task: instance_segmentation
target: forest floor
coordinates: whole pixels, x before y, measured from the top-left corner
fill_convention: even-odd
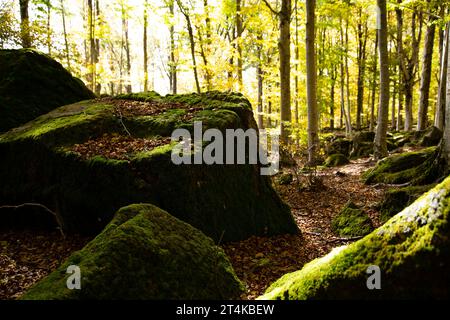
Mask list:
[[[359,206],[363,207],[370,217],[375,227],[380,225],[375,207],[382,199],[385,190],[364,185],[359,178],[363,172],[375,164],[364,157],[342,167],[318,170],[315,178],[321,182],[319,187],[299,190],[299,186],[296,182],[283,186],[274,183],[281,197],[291,208],[296,221],[301,231],[300,235],[287,235],[271,237],[255,237],[239,242],[222,245],[229,257],[238,276],[246,285],[247,291],[242,295],[241,299],[254,299],[263,293],[271,283],[286,273],[298,270],[306,263],[326,254],[336,247],[353,242],[334,235],[331,229],[331,220],[345,205],[350,199]],[[79,250],[91,239],[74,235],[64,237],[58,232],[38,232],[29,231],[0,233],[0,299],[17,299],[32,285],[54,270],[75,251]]]
[[[242,299],[254,299],[264,293],[268,286],[284,274],[301,269],[308,262],[329,253],[332,249],[355,241],[335,236],[331,228],[332,218],[337,215],[349,200],[365,210],[371,219],[374,227],[380,227],[379,214],[376,209],[376,205],[382,200],[386,188],[382,187],[375,188],[364,184],[361,180],[361,174],[376,164],[368,158],[362,158],[340,167],[324,169],[317,172],[317,178],[321,182],[321,186],[311,189],[303,189],[299,192],[299,185],[295,182],[285,186],[274,184],[282,199],[290,206],[295,219],[301,231],[300,235],[287,235],[271,237],[253,237],[244,241],[228,244],[223,246],[230,259],[239,278],[246,284],[247,292],[242,295]]]

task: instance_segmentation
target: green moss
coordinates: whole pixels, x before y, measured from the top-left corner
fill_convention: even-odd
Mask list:
[[[105,299],[182,299],[236,299],[243,290],[243,286],[236,276],[231,265],[222,249],[215,246],[212,240],[193,227],[175,218],[155,206],[142,204],[136,204],[121,209],[104,231],[80,251],[74,254],[57,270],[30,289],[22,298],[26,300]],[[77,265],[81,272],[81,290],[69,290],[66,286],[68,275],[66,271],[69,265]]]
[[[173,109],[151,116],[138,116],[126,115],[121,119],[115,115],[111,100],[94,100],[60,108],[0,137],[0,165],[11,169],[0,172],[0,203],[40,202],[61,213],[65,231],[98,234],[118,209],[131,203],[152,203],[201,230],[216,241],[236,241],[255,235],[267,235],[297,233],[298,229],[289,209],[274,191],[268,178],[260,175],[260,165],[174,165],[171,160],[172,144],[132,155],[131,161],[116,161],[97,156],[87,162],[75,153],[66,151],[75,144],[82,144],[88,140],[108,134],[127,134],[124,127],[135,137],[149,138],[169,137],[176,128],[192,129],[194,121],[203,121],[204,128],[217,128],[221,130],[241,128],[245,130],[256,127],[252,112],[242,105],[247,101],[242,95],[212,93],[197,96],[193,94],[159,98],[158,102],[183,101],[213,101],[214,108],[196,107],[192,114],[187,109]]]
[[[379,183],[383,183],[394,184],[410,182],[414,179],[422,176],[426,170],[425,164],[427,160],[435,157],[436,148],[434,147],[429,148],[414,152],[405,153],[388,157],[378,162],[378,163],[374,168],[367,171],[363,174],[363,178],[366,184]]]
[[[330,167],[341,166],[350,163],[350,162],[346,156],[342,154],[332,154],[334,155],[330,155],[325,161],[325,166]]]
[[[450,264],[449,212],[450,204],[450,177],[418,199],[414,203],[391,219],[383,226],[357,242],[334,250],[330,254],[306,264],[302,270],[285,275],[273,284],[260,299],[403,299],[434,298],[444,299],[450,297],[450,275],[448,271]],[[366,283],[369,276],[366,272],[370,265],[379,265],[381,272],[381,290],[368,290]]]
[[[340,236],[347,237],[362,236],[366,235],[372,231],[373,227],[370,219],[366,213],[362,210],[357,207],[354,203],[348,202],[338,215],[333,218],[332,223],[332,230]]]
[[[85,87],[83,83],[78,79],[74,78],[57,62],[46,55],[30,49],[23,49],[19,50],[0,50],[0,91],[0,132],[4,132],[10,129],[21,125],[58,107],[79,101],[93,98],[95,95]]]
[[[380,219],[382,223],[384,223],[396,214],[400,212],[405,208],[411,204],[419,197],[423,194],[428,191],[436,185],[434,183],[433,185],[417,186],[413,186],[405,187],[397,189],[391,189],[386,192],[384,199],[380,205]]]

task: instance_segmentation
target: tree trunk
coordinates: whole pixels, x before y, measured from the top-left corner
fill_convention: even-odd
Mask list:
[[[241,11],[242,0],[236,0],[236,36],[237,58],[237,65],[238,85],[239,91],[242,92],[243,90],[243,60],[242,53],[243,55],[242,44],[242,39],[243,27]]]
[[[65,47],[65,52],[67,67],[68,71],[71,72],[70,54],[68,38],[67,30],[66,25],[66,15],[64,3],[64,0],[60,0],[61,4],[61,12],[63,28],[64,39]]]
[[[378,44],[379,40],[378,33],[376,35],[375,46],[374,55],[373,68],[372,89],[371,109],[370,114],[370,120],[369,129],[370,131],[374,131],[375,125],[375,111],[376,91],[377,83],[378,61]]]
[[[425,37],[425,42],[423,55],[422,62],[422,70],[420,86],[420,95],[418,117],[418,121],[417,130],[419,131],[425,129],[428,125],[428,120],[429,98],[432,69],[433,48],[435,37],[435,32],[436,26],[434,22],[436,18],[430,14],[429,23],[427,29]],[[432,0],[428,0],[428,4],[429,2]]]
[[[22,45],[23,48],[31,48],[32,46],[31,34],[30,30],[29,9],[28,11],[29,4],[29,0],[19,0],[20,6],[21,25],[20,23],[21,31],[20,33]]]
[[[186,21],[188,32],[190,45],[191,57],[192,59],[194,76],[197,93],[201,93],[201,89],[199,81],[198,73],[198,69],[196,61],[195,48],[195,43],[194,34],[190,17],[190,15],[186,8],[184,8],[181,2],[181,0],[177,0],[177,3],[181,12],[184,16]]]
[[[132,91],[131,76],[131,55],[130,51],[129,30],[129,26],[128,19],[125,8],[122,8],[122,23],[124,35],[124,46],[126,57],[126,66],[127,78],[126,91],[127,93],[131,93]]]
[[[148,5],[148,0],[145,0],[144,5],[144,23],[143,28],[144,26],[143,39],[143,45],[144,73],[144,92],[146,92],[149,90],[148,85],[149,80],[148,71],[148,13],[147,9]]]
[[[446,161],[447,167],[450,162],[450,64],[447,62],[447,69],[445,70],[447,74],[446,85],[445,119],[443,139],[443,156]],[[449,41],[447,38],[447,44],[445,53],[447,57],[447,61],[450,61]],[[449,38],[449,27],[450,23],[448,22],[446,32]]]
[[[340,79],[341,103],[341,119],[343,115],[345,122],[346,134],[347,136],[351,135],[352,130],[351,126],[351,122],[347,113],[345,109],[345,86],[346,82],[345,73],[345,56],[344,58],[345,53],[341,54],[341,58]],[[345,47],[344,38],[344,32],[342,26],[342,19],[340,19],[340,35],[341,45],[343,49]]]
[[[262,35],[258,35],[257,39],[258,41],[258,61],[256,73],[257,77],[257,107],[258,117],[257,115],[258,122],[258,126],[259,130],[264,128],[263,111],[263,80],[262,59],[263,59],[262,52],[262,47],[259,42],[263,40],[263,39]]]
[[[281,115],[280,134],[282,143],[287,144],[289,140],[289,127],[291,120],[291,100],[290,77],[290,46],[291,40],[290,25],[292,8],[291,4],[291,0],[282,0],[281,10],[279,14],[280,24],[280,38],[279,42],[280,64],[280,83],[281,97],[280,110]]]
[[[366,55],[367,33],[367,22],[363,25],[362,18],[363,20],[362,12],[362,8],[360,8],[359,11],[358,33],[358,81],[357,104],[356,127],[357,131],[361,129],[361,115],[363,111],[364,93],[365,70],[366,68]]]
[[[175,58],[175,27],[173,23],[171,23],[169,32],[170,34],[170,59],[169,57],[170,63],[169,67],[170,73],[169,71],[170,83],[170,90],[172,94],[177,94],[177,68]],[[173,17],[175,13],[175,9],[174,0],[171,0],[169,4],[169,10],[172,17]]]
[[[309,163],[314,165],[316,162],[319,145],[318,128],[318,115],[317,92],[317,70],[316,65],[315,42],[315,8],[316,0],[306,0],[306,54],[307,76],[307,92],[308,114],[308,145]]]
[[[380,99],[378,115],[378,120],[374,144],[374,155],[375,159],[379,159],[387,155],[387,143],[386,138],[389,113],[389,87],[390,83],[389,68],[388,45],[388,30],[387,17],[386,0],[377,0],[379,12],[378,22],[379,44],[380,66]]]
[[[52,53],[52,49],[51,32],[51,2],[49,1],[46,3],[47,7],[47,50],[49,55],[53,54]]]
[[[446,103],[447,78],[448,58],[447,52],[450,44],[449,41],[450,21],[446,26],[443,42],[441,54],[441,60],[440,75],[438,96],[435,117],[435,126],[443,131],[445,125]]]

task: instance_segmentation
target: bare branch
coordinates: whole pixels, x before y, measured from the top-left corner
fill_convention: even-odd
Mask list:
[[[274,10],[270,4],[267,0],[263,0],[263,1],[267,7],[268,7],[270,11],[276,15],[278,15],[281,13],[278,11]]]
[[[8,205],[0,206],[0,209],[11,209],[16,210],[24,208],[39,208],[53,215],[59,227],[58,229],[60,230],[62,236],[65,238],[65,235],[63,231],[62,221],[61,220],[59,214],[51,210],[47,207],[44,205],[37,203],[25,203],[18,205],[14,206],[12,205]]]

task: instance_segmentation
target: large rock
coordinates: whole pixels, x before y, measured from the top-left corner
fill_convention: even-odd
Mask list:
[[[94,94],[89,90],[85,86],[80,80],[75,78],[58,63],[49,57],[36,51],[28,49],[20,50],[0,50],[0,132],[4,132],[10,129],[23,124],[58,107],[79,101],[93,98]]]
[[[425,149],[413,152],[409,152],[390,156],[379,161],[375,167],[367,171],[363,174],[363,178],[366,184],[378,183],[397,184],[407,183],[420,184],[428,184],[434,182],[434,179],[438,178],[439,174],[438,170],[432,165],[438,155],[437,156],[438,151],[435,147],[431,147]]]
[[[387,223],[364,238],[350,245],[334,249],[331,253],[304,266],[302,270],[285,275],[271,286],[260,299],[404,299],[431,298],[448,299],[450,295],[450,233],[450,177],[437,186],[387,222]],[[367,286],[368,277],[373,273],[367,273],[369,266],[378,266],[380,270],[381,290],[369,290]]]
[[[271,235],[299,232],[288,207],[282,202],[272,187],[269,178],[260,175],[260,165],[175,165],[171,160],[171,154],[175,144],[169,138],[175,128],[184,128],[193,132],[193,121],[203,121],[203,129],[216,128],[220,130],[240,128],[244,129],[257,128],[250,103],[240,94],[212,92],[200,95],[194,94],[162,97],[154,93],[129,95],[116,99],[98,99],[65,106],[0,136],[0,164],[3,169],[0,174],[0,204],[40,203],[57,212],[65,230],[93,234],[100,232],[119,208],[134,203],[152,203],[189,223],[217,241],[235,241],[255,235]]]
[[[198,230],[152,205],[140,204],[122,208],[104,231],[80,251],[73,254],[62,266],[31,288],[22,298],[26,300],[104,299],[112,300],[119,299],[141,300],[172,299],[188,300],[211,299],[227,299],[238,298],[243,286],[237,278],[230,263],[222,249],[214,245],[213,241]],[[67,280],[70,275],[66,273],[68,267],[73,265],[79,267],[81,278],[81,290],[68,290]]]

